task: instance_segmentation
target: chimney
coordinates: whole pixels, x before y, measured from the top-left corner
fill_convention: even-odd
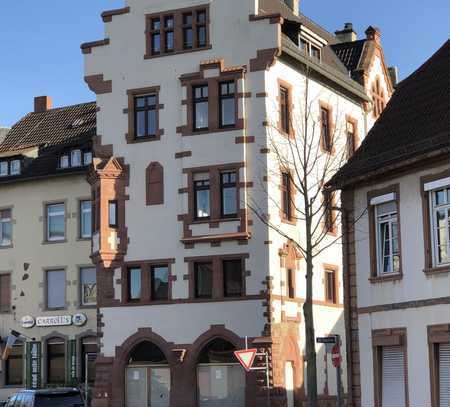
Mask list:
[[[357,40],[357,33],[354,31],[352,23],[346,23],[343,30],[339,30],[335,32],[336,37],[342,42],[353,42]]]
[[[39,113],[44,112],[52,108],[52,101],[51,97],[47,96],[40,96],[34,98],[34,111],[35,113]]]
[[[295,15],[299,15],[300,13],[300,0],[282,0],[294,13]]]
[[[396,87],[398,83],[398,67],[396,66],[392,66],[388,68],[388,72],[391,80],[394,87]]]
[[[372,40],[376,42],[377,44],[381,44],[381,32],[379,28],[371,26],[369,26],[367,30],[365,32],[367,40]]]

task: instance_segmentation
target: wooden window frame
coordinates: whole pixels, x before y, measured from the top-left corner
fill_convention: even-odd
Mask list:
[[[55,201],[43,202],[44,214],[43,218],[44,228],[44,237],[43,244],[52,244],[67,243],[67,231],[68,233],[67,222],[68,215],[67,208],[67,200],[59,200]],[[64,238],[51,240],[49,238],[49,207],[56,205],[63,205],[64,209]]]
[[[185,262],[188,263],[189,298],[193,302],[205,302],[223,300],[238,300],[246,297],[246,279],[247,275],[246,271],[246,261],[249,257],[249,253],[243,253],[241,254],[219,255],[208,256],[192,257],[185,258]],[[224,277],[223,262],[229,260],[240,260],[242,263],[241,272],[242,270],[242,292],[240,296],[225,296],[225,290]],[[213,277],[212,298],[196,298],[196,291],[195,268],[196,263],[212,263]]]
[[[173,281],[175,281],[175,277],[173,274],[173,265],[176,259],[170,258],[166,259],[160,259],[136,261],[127,262],[123,264],[122,269],[120,282],[122,286],[122,292],[121,305],[141,306],[142,305],[153,305],[166,304],[172,302],[173,298]],[[165,265],[168,269],[168,300],[154,300],[152,297],[151,274],[152,267],[161,267]],[[130,300],[129,295],[129,270],[134,268],[139,268],[141,272],[141,291],[140,299]]]
[[[160,94],[161,86],[152,86],[143,88],[131,89],[127,90],[128,102],[128,108],[124,109],[124,113],[128,114],[128,132],[125,136],[127,143],[130,144],[155,141],[159,141],[164,134],[164,129],[160,128],[160,113],[164,108],[164,104],[160,104]],[[155,107],[156,121],[156,131],[155,135],[136,137],[136,122],[135,99],[139,97],[147,96],[151,96],[151,95],[156,97]]]
[[[337,211],[333,208],[335,208],[337,204],[336,193],[337,192],[333,191],[324,190],[323,193],[323,223],[324,229],[327,234],[332,236],[337,237],[338,232],[337,221]]]
[[[44,269],[44,274],[45,278],[44,280],[45,288],[44,286],[45,311],[50,311],[67,310],[69,305],[68,303],[67,288],[68,283],[67,276],[67,267],[56,267],[52,268]],[[64,296],[65,302],[64,306],[60,307],[54,307],[50,308],[48,304],[49,295],[48,286],[48,272],[60,272],[64,273],[64,282],[65,280],[64,289]]]
[[[218,98],[219,104],[218,108],[219,112],[219,128],[222,129],[230,128],[234,128],[238,119],[238,109],[237,88],[236,90],[237,85],[236,80],[228,80],[226,81],[219,81],[218,86]],[[234,124],[223,124],[222,106],[222,102],[227,99],[234,100]],[[235,90],[231,93],[229,92],[225,95],[222,94],[222,85],[227,85],[228,89],[230,84],[233,84]]]
[[[278,106],[278,119],[277,126],[279,131],[282,136],[289,138],[294,138],[295,136],[293,121],[292,115],[294,110],[293,103],[293,86],[289,83],[283,80],[278,79],[278,94],[276,99]],[[285,91],[287,96],[287,100],[285,101],[282,100],[282,91]],[[283,111],[287,118],[287,122],[283,127]]]
[[[10,207],[1,207],[0,210],[0,214],[5,211],[9,211],[10,213],[9,221],[11,225],[11,234],[10,243],[7,245],[0,245],[0,250],[4,249],[8,249],[13,247],[13,227],[14,223],[13,212],[13,206],[8,206]],[[1,218],[0,216],[0,219],[9,219],[7,218]]]
[[[295,215],[294,215],[296,211],[295,207],[296,203],[296,189],[293,180],[292,171],[288,169],[282,168],[280,170],[280,186],[279,188],[281,193],[280,216],[282,223],[293,225],[297,225],[297,219]],[[285,185],[285,179],[289,179],[288,190]],[[289,202],[289,208],[285,208],[285,202],[287,199]]]
[[[381,114],[386,106],[386,101],[384,91],[381,85],[381,80],[378,74],[373,83],[372,82],[372,87],[371,91],[372,93],[373,112],[373,116],[376,120]]]
[[[3,373],[4,377],[4,386],[7,387],[13,388],[14,387],[22,387],[24,384],[24,376],[25,372],[24,365],[24,360],[26,356],[25,352],[25,348],[26,348],[25,342],[19,342],[19,344],[16,344],[12,347],[21,347],[22,351],[22,356],[21,354],[20,358],[22,362],[22,375],[21,382],[19,383],[11,383],[8,381],[9,377],[9,373],[11,368],[10,365],[10,360],[14,358],[16,357],[14,355],[10,355],[8,359],[4,362],[4,369]],[[19,357],[16,358],[19,359]]]
[[[359,136],[358,123],[357,119],[354,118],[348,115],[346,115],[346,156],[347,160],[351,158],[357,149],[359,145]],[[349,133],[348,130],[348,125],[351,125],[353,128],[353,134]],[[348,148],[352,145],[352,149]],[[351,142],[350,144],[350,140],[351,138]]]
[[[245,263],[242,258],[236,258],[234,259],[221,259],[221,265],[222,275],[224,286],[223,296],[228,299],[235,298],[240,298],[244,295],[245,295]],[[224,265],[225,262],[235,262],[240,263],[241,283],[241,290],[240,294],[236,295],[227,294],[226,289],[226,281],[225,277],[226,275]]]
[[[286,268],[286,294],[288,299],[295,299],[296,297],[296,280],[295,276],[296,270],[291,268]]]
[[[319,103],[319,113],[320,135],[320,147],[322,152],[329,154],[335,154],[334,132],[333,109],[331,105],[325,102],[321,101]],[[327,134],[324,134],[323,121],[323,112],[327,112],[327,120],[326,124]]]
[[[193,123],[192,132],[204,132],[209,130],[210,99],[209,96],[209,86],[207,82],[203,84],[197,84],[191,87],[192,97],[192,125]],[[197,104],[201,104],[206,103],[208,111],[207,112],[207,127],[197,127],[197,122],[196,118],[197,110]],[[207,96],[203,96],[203,90],[201,97],[197,98],[196,93],[196,89],[207,89]]]
[[[404,370],[405,392],[405,399],[406,407],[409,407],[408,375],[408,363],[407,340],[407,328],[392,328],[388,329],[372,330],[372,345],[373,359],[374,381],[374,395],[375,407],[382,407],[382,362],[381,364],[382,350],[382,346],[401,346],[404,354]]]
[[[84,240],[88,241],[91,240],[93,232],[93,209],[94,211],[93,203],[91,198],[79,198],[78,201],[78,238],[77,240]],[[91,231],[90,236],[83,236],[83,210],[82,205],[86,202],[90,202],[91,208],[90,212],[91,214]]]
[[[402,253],[401,224],[400,191],[400,184],[395,184],[376,190],[372,190],[367,193],[367,206],[368,210],[369,232],[370,260],[370,275],[369,282],[376,283],[390,281],[401,280],[403,277]],[[399,262],[400,260],[399,272],[394,274],[378,275],[378,267],[377,234],[376,229],[377,225],[376,220],[375,205],[371,205],[370,202],[375,197],[384,195],[390,193],[395,193],[395,200],[397,207],[398,236],[399,254]]]
[[[220,209],[221,219],[232,218],[236,218],[238,215],[238,207],[236,202],[236,212],[231,214],[224,214],[224,189],[234,188],[237,196],[238,192],[238,171],[234,170],[225,170],[220,172],[219,176],[220,178],[220,190],[221,198],[220,196],[221,202],[220,204],[221,210]],[[223,183],[223,174],[235,174],[235,180],[233,184],[233,182]]]
[[[441,344],[450,344],[450,324],[443,324],[439,325],[427,326],[429,354],[429,367],[430,371],[431,407],[440,407],[439,392],[439,367],[438,346]]]
[[[212,48],[210,36],[210,9],[209,4],[204,4],[193,7],[171,10],[146,15],[146,51],[143,59],[149,59],[191,52],[207,50]],[[186,27],[184,24],[183,17],[188,14],[192,14],[192,25],[193,41],[192,48],[186,48],[184,42],[184,31]],[[173,32],[173,36],[174,46],[173,50],[166,51],[166,32]],[[206,31],[206,42],[204,46],[199,46],[199,40],[198,31],[201,27],[205,27]],[[156,53],[153,52],[153,35],[159,33],[160,37],[160,52]],[[165,26],[166,17],[173,17],[174,21],[173,29],[171,28],[167,29]],[[157,19],[160,21],[160,30],[153,30],[152,21]],[[198,22],[198,15],[205,11],[205,22]]]
[[[6,289],[8,297],[7,296],[8,302],[7,300],[8,306],[6,310],[6,305],[4,310],[0,309],[0,315],[3,314],[10,314],[12,311],[12,273],[8,272],[9,273],[0,273],[0,279],[7,279],[8,287],[8,289]]]
[[[64,368],[66,373],[65,374],[65,380],[63,381],[67,381],[67,362],[68,364],[67,357],[67,343],[68,345],[67,339],[60,336],[55,335],[46,339],[44,343],[45,349],[45,355],[44,359],[45,363],[45,383],[46,385],[51,384],[58,384],[60,385],[64,383],[49,382],[50,361],[49,352],[49,346],[54,345],[56,344],[51,344],[50,341],[55,340],[59,340],[63,343],[64,347]]]

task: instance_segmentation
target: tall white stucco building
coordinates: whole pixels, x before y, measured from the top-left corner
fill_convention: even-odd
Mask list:
[[[301,137],[302,129],[291,119],[301,111],[307,78],[311,95],[311,114],[320,129],[321,157],[334,154],[332,134],[348,139],[353,152],[385,105],[393,91],[391,76],[384,60],[378,29],[369,26],[364,39],[358,41],[350,23],[334,36],[299,13],[299,3],[274,0],[176,0],[170,1],[128,0],[123,8],[102,13],[106,38],[82,45],[87,85],[97,94],[97,127],[99,136],[94,143],[94,168],[88,179],[92,186],[94,223],[92,257],[97,266],[100,347],[94,406],[256,406],[265,401],[265,375],[253,372],[245,375],[232,353],[248,344],[269,352],[271,397],[276,405],[294,407],[305,401],[304,329],[302,311],[305,296],[304,267],[300,254],[286,235],[299,239],[302,228],[291,213],[296,203],[288,186],[290,168],[281,168],[272,148],[290,137]],[[317,336],[344,334],[341,246],[332,246],[315,262],[314,303]],[[334,399],[337,389],[331,363],[325,360],[324,347],[318,346],[319,392],[324,403]],[[257,202],[262,213],[280,226],[284,236],[269,227],[250,211],[251,202]],[[331,243],[340,233],[333,229],[327,237]]]
[[[450,390],[449,271],[449,236],[450,168],[448,159],[450,139],[450,43],[448,40],[439,51],[400,84],[383,113],[354,156],[332,181],[331,185],[342,190],[342,199],[345,216],[344,251],[344,284],[346,316],[348,360],[350,406],[401,407],[442,407],[450,404]]]

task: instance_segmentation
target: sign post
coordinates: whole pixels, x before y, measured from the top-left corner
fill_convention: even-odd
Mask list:
[[[343,407],[342,387],[341,366],[342,360],[340,346],[340,335],[334,335],[326,337],[320,337],[316,338],[316,343],[326,344],[326,353],[331,353],[331,357],[333,365],[336,369],[336,373],[337,381],[336,379],[337,387],[337,407]]]

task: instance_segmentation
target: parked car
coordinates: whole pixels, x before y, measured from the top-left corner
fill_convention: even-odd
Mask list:
[[[6,407],[84,407],[84,402],[81,394],[79,390],[75,388],[56,388],[54,389],[30,390],[23,390],[11,396],[5,406]]]

